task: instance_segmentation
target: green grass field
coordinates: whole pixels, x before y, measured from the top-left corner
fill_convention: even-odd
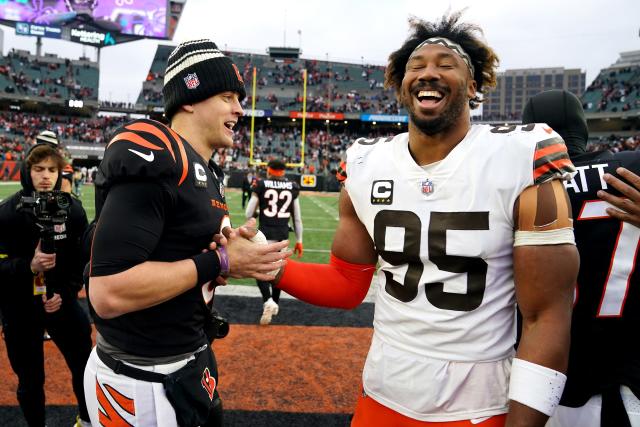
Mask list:
[[[304,254],[300,261],[327,263],[329,259],[330,248],[338,218],[338,193],[316,193],[308,192],[300,195],[300,201],[304,230],[303,240],[304,244]],[[233,225],[237,226],[244,223],[244,211],[241,205],[241,192],[237,189],[227,189],[226,195]],[[95,215],[94,189],[93,185],[84,185],[81,200],[90,222]],[[0,200],[5,199],[20,189],[20,183],[0,182]],[[238,284],[256,284],[253,280],[234,280],[229,283]],[[290,233],[291,249],[295,243],[295,233]]]

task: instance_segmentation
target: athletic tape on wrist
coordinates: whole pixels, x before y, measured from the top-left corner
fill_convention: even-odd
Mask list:
[[[549,368],[520,359],[514,358],[511,370],[511,374],[508,397],[512,400],[517,401],[549,416],[553,414],[560,401],[567,377],[562,373]]]
[[[220,258],[220,275],[224,277],[228,277],[230,271],[230,267],[228,253],[225,247],[221,246],[217,248]]]
[[[221,272],[221,263],[217,251],[208,251],[191,257],[196,266],[197,274],[197,285],[200,286],[217,278]]]

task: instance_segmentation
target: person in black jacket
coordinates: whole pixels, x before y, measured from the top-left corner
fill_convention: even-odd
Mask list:
[[[42,219],[35,208],[24,200],[60,188],[61,174],[65,161],[52,144],[39,142],[30,149],[22,166],[21,177],[22,189],[0,204],[0,281],[0,309],[2,313],[3,332],[10,363],[18,378],[17,398],[28,425],[41,427],[45,425],[44,365],[43,334],[46,329],[64,357],[71,372],[73,389],[79,404],[79,415],[76,426],[90,425],[83,392],[83,371],[92,347],[90,321],[77,300],[77,294],[82,286],[82,264],[80,256],[80,239],[87,226],[86,214],[79,200],[71,197],[68,214],[63,222],[52,227],[53,234],[44,240],[49,243],[53,242],[53,254],[43,250],[43,241],[41,233]]]

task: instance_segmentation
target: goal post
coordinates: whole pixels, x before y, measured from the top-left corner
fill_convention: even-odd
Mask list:
[[[254,159],[255,133],[255,115],[257,76],[257,71],[256,67],[253,67],[252,80],[252,103],[251,107],[252,111],[250,130],[250,151],[249,166],[264,166],[268,163],[264,161],[258,161]],[[303,89],[302,112],[302,128],[300,146],[300,162],[296,163],[286,163],[286,166],[291,168],[300,167],[304,167],[305,163],[304,156],[305,158],[306,121],[307,82],[307,69],[303,69]]]

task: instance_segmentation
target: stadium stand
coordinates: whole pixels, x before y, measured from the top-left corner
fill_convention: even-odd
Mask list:
[[[242,106],[248,108],[252,106],[251,88],[253,67],[257,69],[256,109],[279,111],[298,111],[302,110],[303,84],[302,70],[307,69],[308,75],[307,112],[337,112],[387,114],[402,114],[401,109],[392,92],[383,89],[384,66],[361,65],[304,59],[275,60],[266,55],[231,52],[227,52],[241,71],[248,89],[248,95]],[[163,74],[167,59],[174,46],[159,45],[157,49],[137,103],[156,106],[162,106],[162,91]]]
[[[61,58],[53,54],[37,57],[26,51],[14,49],[0,59],[0,94],[4,98],[18,98],[25,97],[46,102],[57,100],[62,103],[70,99],[81,100],[97,105],[98,95],[98,81],[99,77],[98,64],[87,59],[72,60]]]
[[[616,112],[621,112],[640,109],[640,66],[617,69],[613,69],[603,70],[588,88],[583,98],[583,106],[587,112],[601,112],[605,111]]]
[[[238,66],[244,78],[249,96],[243,102],[244,111],[250,111],[253,67],[257,70],[255,110],[265,115],[256,117],[253,149],[251,154],[250,130],[251,117],[242,117],[236,129],[235,148],[216,152],[216,160],[228,169],[243,170],[249,167],[252,153],[254,162],[266,162],[275,157],[281,158],[290,163],[299,163],[301,159],[302,126],[289,113],[302,111],[303,69],[308,70],[307,93],[307,112],[334,114],[344,118],[329,117],[325,120],[306,120],[305,168],[298,168],[297,172],[330,175],[337,167],[346,147],[356,138],[386,136],[403,131],[406,125],[389,121],[380,123],[362,121],[362,114],[385,115],[391,117],[406,115],[392,92],[383,89],[384,67],[362,64],[323,61],[316,59],[275,59],[266,54],[227,52]],[[0,159],[20,160],[26,148],[32,144],[36,129],[46,128],[55,131],[74,158],[99,161],[105,143],[116,126],[130,119],[132,113],[145,114],[162,121],[162,89],[166,62],[174,46],[159,43],[136,103],[100,101],[87,117],[73,117],[52,111],[35,113],[8,111],[0,112]],[[587,115],[591,114],[592,138],[589,149],[631,150],[637,147],[640,129],[635,124],[611,122],[611,115],[621,115],[628,111],[640,111],[640,52],[623,52],[616,63],[600,72],[582,97]],[[52,55],[37,58],[25,51],[14,50],[0,60],[0,95],[8,99],[44,94],[46,99],[62,100],[73,97],[97,101],[98,64],[82,60],[73,61]],[[498,123],[518,121],[518,117],[486,115],[471,117],[474,121]],[[127,115],[106,117],[98,115],[98,111],[120,112]],[[598,115],[607,113],[607,118],[599,119]]]

